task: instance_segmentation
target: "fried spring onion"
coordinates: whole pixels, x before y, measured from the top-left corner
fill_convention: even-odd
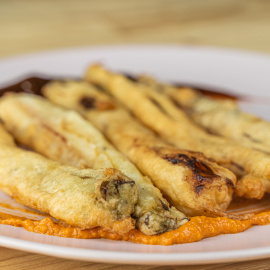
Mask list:
[[[18,142],[33,149],[49,158],[78,167],[89,167],[97,169],[104,168],[116,168],[136,182],[139,198],[135,208],[133,215],[136,219],[136,226],[144,233],[150,235],[157,234],[172,230],[177,228],[188,220],[185,215],[169,205],[158,189],[154,187],[150,180],[142,175],[134,165],[111,145],[107,141],[97,129],[75,112],[65,110],[40,97],[27,94],[14,94],[2,98],[0,109],[1,116],[5,123],[6,128],[12,133]],[[101,111],[115,107],[111,102],[100,100],[97,105]],[[80,101],[83,106],[88,108],[93,106],[94,98],[90,99],[85,98]]]
[[[214,134],[220,135],[230,139],[238,141],[239,143],[255,149],[270,153],[270,123],[258,117],[244,112],[239,109],[236,102],[231,100],[217,100],[213,98],[205,96],[198,91],[190,88],[177,88],[170,85],[162,84],[153,79],[146,76],[139,77],[139,82],[165,93],[173,99],[196,123]]]
[[[43,91],[45,96],[55,103],[64,107],[77,110],[79,112],[105,134],[109,140],[137,166],[144,174],[149,176],[155,185],[159,188],[172,205],[189,216],[198,215],[219,216],[226,215],[224,211],[230,203],[234,185],[236,180],[234,174],[222,167],[221,167],[205,158],[202,154],[177,149],[171,146],[156,136],[150,131],[137,122],[128,112],[120,107],[107,95],[85,82],[55,82],[47,85]],[[114,104],[107,109],[102,109],[97,105],[106,102]],[[92,106],[87,106],[85,100],[91,100]]]
[[[76,168],[62,165],[57,162],[50,160],[35,153],[18,148],[2,126],[0,124],[0,189],[17,200],[18,202],[43,212],[48,213],[53,217],[65,222],[69,225],[76,226],[82,229],[91,228],[100,226],[106,229],[114,231],[120,234],[127,232],[134,228],[135,221],[131,218],[138,196],[135,182],[118,171],[114,169],[94,170],[90,169],[80,170]]]
[[[111,73],[96,65],[90,68],[86,75],[86,79],[96,84],[106,90],[123,104],[138,118],[147,126],[151,128],[163,138],[178,147],[189,150],[202,152],[208,157],[212,158],[219,164],[233,170],[237,174],[242,171],[241,177],[247,174],[251,178],[264,182],[260,184],[262,188],[259,199],[265,192],[270,192],[269,185],[265,184],[265,180],[270,182],[270,156],[257,150],[242,146],[234,142],[227,139],[208,134],[192,122],[181,109],[174,104],[165,94],[151,87],[138,84],[119,74]],[[242,188],[240,194],[246,197],[251,198],[255,193],[253,192],[254,186],[250,185],[244,185],[245,181],[240,181],[235,189],[238,194],[238,188]]]

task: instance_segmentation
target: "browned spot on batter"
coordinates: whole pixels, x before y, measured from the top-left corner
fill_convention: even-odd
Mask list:
[[[90,179],[92,177],[88,176],[80,176],[81,179]]]
[[[261,141],[253,138],[252,139],[251,135],[247,134],[249,133],[245,133],[243,134],[244,136],[245,137],[256,143],[261,143]]]
[[[189,112],[185,111],[188,109],[181,104],[179,103],[181,102],[179,102],[175,99],[170,96],[168,96],[171,102],[177,107],[187,113]]]
[[[235,167],[240,171],[244,173],[245,173],[245,169],[240,165],[234,162],[231,162],[231,166],[232,165]]]
[[[227,186],[233,189],[235,189],[235,186],[232,180],[228,178],[226,178],[226,182]]]
[[[203,189],[204,188],[206,183],[212,183],[214,179],[220,178],[220,176],[215,174],[211,167],[205,162],[201,160],[198,160],[196,157],[183,154],[177,154],[172,153],[174,154],[164,154],[163,158],[175,165],[179,164],[183,164],[187,166],[187,167],[191,169],[193,175],[193,179],[196,180],[194,184],[196,193],[200,194]]]
[[[80,104],[86,109],[94,109],[96,106],[96,99],[92,97],[86,96],[84,97],[82,97],[80,101]]]
[[[58,137],[65,143],[67,143],[67,139],[51,127],[47,125],[46,124],[41,122],[41,125],[50,132],[54,134],[54,135]]]
[[[167,114],[167,113],[163,108],[155,99],[151,98],[148,99],[152,102],[153,106],[154,105],[162,112],[165,114]]]
[[[102,86],[93,82],[91,82],[91,85],[95,86],[96,89],[100,92],[106,93],[106,89]]]
[[[160,201],[162,206],[164,210],[169,211],[169,207],[161,200]]]

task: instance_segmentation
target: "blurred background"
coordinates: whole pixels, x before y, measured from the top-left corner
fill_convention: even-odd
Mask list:
[[[83,46],[119,44],[141,44],[152,43],[215,46],[265,52],[270,52],[270,0],[137,0],[48,0],[44,1],[38,0],[0,0],[0,57],[14,56],[20,54],[45,50]]]

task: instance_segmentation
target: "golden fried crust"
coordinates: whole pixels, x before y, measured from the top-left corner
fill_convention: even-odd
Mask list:
[[[77,110],[93,123],[97,128],[103,132],[115,146],[129,158],[144,174],[149,176],[157,187],[162,191],[171,204],[188,215],[205,215],[214,216],[225,215],[224,211],[230,203],[234,185],[236,180],[234,174],[226,169],[221,167],[205,158],[202,154],[177,149],[170,146],[157,137],[149,130],[145,128],[141,125],[116,103],[113,109],[101,111],[95,108],[88,109],[81,105],[80,100],[84,97],[106,98],[108,102],[114,102],[109,96],[90,86],[86,87],[85,83],[73,82],[72,87],[65,87],[65,85],[54,87],[47,86],[44,90],[44,95],[54,102],[62,106],[72,108]]]
[[[265,152],[270,153],[270,123],[258,117],[241,111],[233,100],[217,100],[213,98],[205,96],[193,89],[189,88],[183,88],[179,89],[168,85],[164,85],[152,79],[143,76],[139,81],[146,85],[153,87],[169,95],[197,124],[203,127],[212,133],[217,134],[236,141],[243,145]]]
[[[248,151],[240,148],[240,152],[246,152],[246,156],[252,155],[251,161],[256,162],[254,167],[258,167],[248,171],[245,166],[241,166],[234,161],[226,164],[226,167],[234,171],[239,178],[236,187],[236,195],[241,197],[250,198],[261,199],[265,192],[270,192],[270,182],[267,173],[269,156],[265,155],[265,152],[268,152],[268,141],[270,137],[266,134],[269,127],[269,123],[257,117],[240,111],[235,101],[229,100],[217,100],[204,96],[194,89],[184,88],[178,89],[172,86],[162,84],[147,76],[143,76],[137,79],[141,84],[151,87],[157,92],[165,94],[169,96],[198,124],[209,130],[212,134],[218,134],[231,139],[238,141],[236,144],[240,144],[244,146],[262,151],[263,153],[256,151]],[[171,117],[173,117],[178,114],[170,108],[165,111],[169,112]],[[249,134],[251,129],[253,129],[256,140]],[[266,167],[266,171],[262,177],[262,173],[257,174],[257,170],[263,171]],[[163,102],[164,103],[163,94],[162,96]],[[260,163],[264,164],[262,167]],[[257,126],[257,132],[255,132]]]
[[[244,175],[237,183],[235,191],[236,195],[240,197],[244,197],[248,199],[262,199],[265,193],[265,192],[269,192],[270,188],[270,183],[269,179],[266,179],[252,175]]]
[[[180,108],[175,105],[166,95],[159,91],[150,87],[135,83],[120,75],[111,73],[98,66],[93,66],[87,73],[86,78],[103,87],[111,94],[128,107],[128,109],[146,125],[152,129],[162,137],[171,143],[178,147],[190,150],[203,152],[207,156],[211,158],[221,165],[234,169],[235,174],[242,170],[244,175],[251,175],[265,179],[270,179],[270,156],[266,154],[248,147],[242,146],[234,142],[227,139],[208,134],[193,123]]]
[[[143,232],[149,235],[161,233],[175,229],[187,221],[185,215],[181,213],[174,208],[169,207],[168,203],[162,196],[159,190],[155,188],[147,177],[143,177],[134,165],[126,158],[109,144],[100,132],[88,122],[75,112],[65,110],[40,97],[26,94],[17,94],[3,97],[0,107],[2,118],[4,119],[6,128],[14,135],[17,141],[52,159],[68,164],[80,167],[80,166],[96,168],[116,168],[134,180],[138,186],[139,199],[133,215],[136,219],[136,226]],[[97,107],[97,111],[109,110],[115,107],[114,103],[103,98],[98,99],[94,96],[90,98],[84,95],[80,95],[80,99],[78,105],[89,110]],[[72,83],[64,82],[66,83],[57,83],[48,85],[47,88],[53,89],[62,86],[69,88]],[[65,104],[70,104],[70,102],[76,100],[76,96],[69,100],[60,94],[60,100],[64,100]],[[85,86],[82,82],[82,90]],[[88,88],[89,83],[85,83]]]
[[[1,125],[0,128],[0,136],[1,140],[0,151],[0,188],[6,193],[15,198],[18,202],[43,212],[48,213],[53,217],[65,222],[70,225],[79,227],[83,229],[100,226],[106,229],[122,234],[129,231],[134,228],[134,221],[131,217],[138,198],[135,182],[114,169],[96,170],[80,170],[73,167],[60,165],[59,163],[49,160],[35,153],[23,150],[13,145],[8,144],[11,139]]]
[[[13,138],[4,128],[2,120],[0,118],[0,145],[4,145],[8,146],[15,147],[16,145]]]
[[[69,133],[69,129],[72,128],[72,122],[77,120],[76,115],[71,112],[67,114],[65,121],[57,118],[54,113],[50,113],[50,106],[45,103],[44,113],[38,116],[36,112],[38,110],[39,102],[31,102],[32,98],[27,98],[28,95],[22,94],[10,94],[2,98],[0,102],[0,114],[5,126],[8,130],[19,142],[25,146],[34,148],[44,155],[56,161],[62,162],[67,161],[68,164],[82,168],[93,167],[93,163],[97,155],[96,150],[94,145],[89,145],[87,141],[81,140],[79,135],[75,136]],[[53,125],[48,124],[48,118],[54,120]],[[21,97],[22,102],[20,102],[20,98],[16,98],[16,96]],[[81,151],[87,148],[88,152]],[[61,130],[58,129],[54,127],[57,126],[61,128]],[[36,97],[37,101],[42,98]]]

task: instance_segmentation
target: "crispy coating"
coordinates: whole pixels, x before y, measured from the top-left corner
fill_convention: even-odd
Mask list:
[[[93,123],[98,129],[102,131],[113,144],[132,161],[144,174],[149,176],[153,182],[163,193],[172,205],[189,216],[198,215],[218,216],[225,215],[224,211],[230,203],[234,185],[236,180],[234,174],[227,170],[210,161],[201,154],[177,149],[164,142],[149,130],[137,122],[127,111],[123,109],[107,95],[90,85],[84,82],[69,82],[69,84],[65,83],[56,83],[48,85],[43,91],[44,95],[54,102],[66,108],[72,108],[78,111]],[[94,100],[96,105],[100,101],[113,103],[110,109],[102,110],[97,106],[88,107],[81,103],[81,100],[85,99]]]
[[[40,97],[27,94],[16,94],[14,95],[9,95],[3,98],[0,106],[1,116],[5,123],[6,128],[12,133],[18,142],[37,151],[50,158],[60,162],[78,167],[89,167],[97,169],[102,168],[114,168],[118,169],[136,182],[138,190],[139,198],[133,215],[136,219],[136,226],[144,233],[150,235],[166,232],[177,228],[188,220],[185,215],[169,205],[158,189],[154,187],[149,179],[143,176],[133,164],[119,152],[114,149],[97,129],[75,112],[65,110]],[[114,107],[113,103],[105,100],[99,100],[97,105],[93,96],[90,100],[80,95],[80,101],[78,105],[89,109],[96,105],[101,110],[106,110]],[[53,89],[58,87],[62,83],[50,83],[47,88]],[[71,84],[66,82],[63,85],[68,88]],[[67,104],[70,102],[64,97],[61,97]]]
[[[205,96],[196,90],[189,88],[185,88],[179,89],[169,85],[162,84],[148,77],[141,77],[139,81],[146,85],[151,86],[169,95],[196,123],[206,129],[210,132],[237,141],[242,144],[264,152],[270,153],[270,123],[254,115],[249,114],[240,110],[238,107],[236,102],[231,100],[217,100],[213,98]]]
[[[270,138],[267,131],[270,130],[270,123],[255,116],[241,111],[239,109],[236,102],[232,100],[219,100],[209,97],[204,96],[200,92],[190,88],[183,88],[179,89],[170,85],[163,84],[148,76],[140,76],[137,81],[151,88],[158,92],[164,93],[173,99],[175,103],[181,108],[199,125],[205,128],[213,134],[217,134],[236,141],[245,147],[256,149],[265,153],[270,153]],[[261,199],[264,195],[265,192],[270,192],[270,184],[269,177],[254,173],[250,170],[247,174],[245,168],[234,162],[226,165],[226,167],[232,170],[241,179],[237,182],[236,189],[235,188],[237,196],[252,199]]]
[[[53,217],[62,221],[69,225],[78,227],[84,229],[100,226],[106,229],[122,234],[129,231],[134,228],[134,221],[131,217],[138,199],[136,186],[135,182],[115,169],[94,170],[90,169],[80,170],[70,166],[66,166],[45,158],[35,153],[18,148],[4,129],[0,125],[0,188],[19,202],[25,205],[49,214]]]
[[[237,174],[242,170],[244,175],[248,175],[254,179],[263,179],[270,180],[270,155],[239,144],[224,138],[218,137],[207,133],[192,122],[181,109],[174,104],[164,93],[156,90],[155,88],[136,83],[121,75],[108,72],[98,65],[90,67],[86,75],[86,78],[104,89],[119,100],[123,104],[147,126],[151,128],[162,137],[176,146],[185,149],[203,152],[206,156],[211,158],[221,165],[230,168]],[[246,197],[252,197],[253,192],[247,184],[245,187],[244,182],[242,188]],[[240,182],[237,187],[240,187]],[[266,191],[270,192],[268,188]]]
[[[267,179],[253,175],[246,174],[237,182],[236,189],[236,195],[240,197],[244,197],[250,199],[262,199],[265,193],[270,191],[270,183],[269,179]]]

